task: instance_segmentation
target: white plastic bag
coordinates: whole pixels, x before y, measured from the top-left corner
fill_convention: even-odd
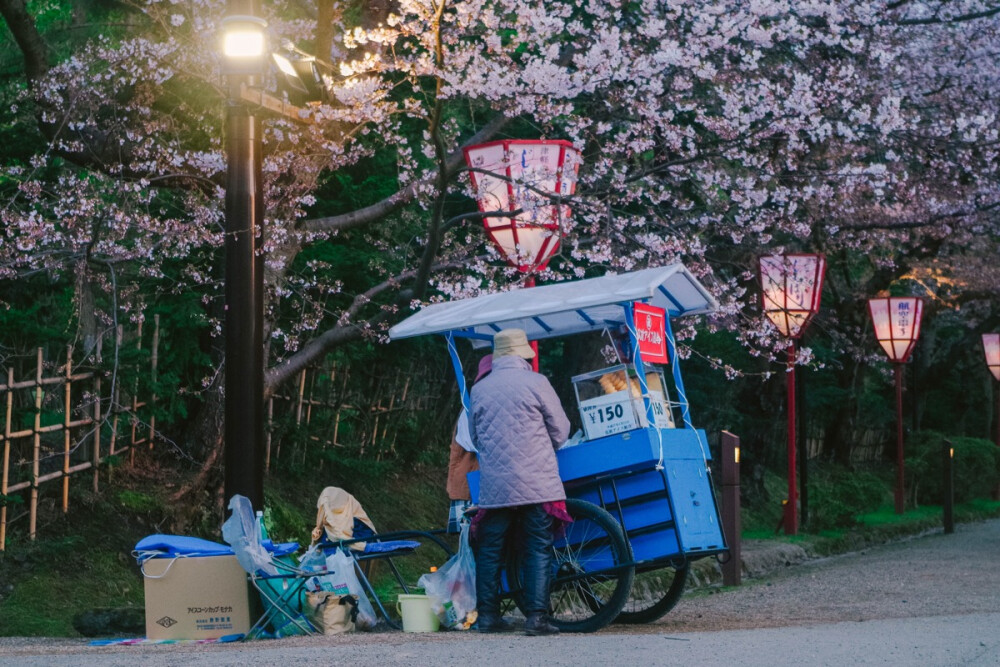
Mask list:
[[[346,583],[349,593],[358,597],[358,613],[356,624],[358,629],[366,630],[373,629],[377,623],[377,618],[371,603],[356,574],[354,558],[339,549],[326,558],[327,574],[324,578],[332,578]],[[341,587],[335,585],[333,590],[337,590]]]
[[[474,556],[469,537],[469,524],[461,528],[459,552],[435,572],[422,575],[418,581],[418,586],[423,587],[431,602],[432,609],[445,627],[456,629],[468,629],[476,621],[476,569]]]

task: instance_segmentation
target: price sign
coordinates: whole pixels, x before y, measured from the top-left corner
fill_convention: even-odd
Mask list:
[[[588,440],[599,438],[614,434],[636,429],[638,426],[634,412],[629,402],[630,394],[627,390],[612,393],[581,402],[580,407],[581,417],[585,433]]]
[[[633,306],[633,316],[641,359],[645,362],[669,364],[665,331],[665,323],[666,313],[664,309],[637,302]]]

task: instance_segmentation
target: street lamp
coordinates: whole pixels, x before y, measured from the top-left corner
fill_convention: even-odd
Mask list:
[[[787,417],[788,498],[784,508],[783,524],[786,534],[795,535],[798,531],[798,494],[796,482],[796,424],[795,381],[797,349],[797,341],[819,309],[826,262],[821,254],[790,254],[778,256],[765,256],[760,258],[759,266],[762,289],[762,306],[764,313],[783,336],[790,339],[787,351]]]
[[[252,107],[243,100],[242,89],[258,84],[264,68],[266,22],[257,16],[259,4],[255,1],[229,0],[229,14],[222,20],[223,68],[229,87],[225,118],[225,145],[227,164],[225,207],[225,383],[224,412],[224,485],[225,503],[235,494],[245,495],[256,509],[263,509],[264,428],[263,239],[262,233],[264,206],[261,161],[261,127]]]
[[[984,333],[982,336],[982,343],[987,366],[996,381],[1000,384],[1000,333]],[[997,392],[997,428],[995,438],[996,445],[1000,448],[1000,385],[998,385]]]
[[[878,341],[894,366],[894,373],[896,394],[897,432],[897,472],[895,494],[895,512],[901,515],[904,511],[904,451],[902,389],[902,368],[909,358],[919,335],[922,315],[922,300],[917,297],[886,297],[868,299],[868,307]]]
[[[489,237],[509,264],[527,276],[525,286],[534,287],[534,273],[544,269],[557,250],[571,212],[570,207],[559,198],[574,195],[580,162],[580,153],[570,142],[561,140],[501,140],[464,148],[464,154],[480,212],[499,214],[484,216],[484,227]],[[534,369],[538,370],[537,353],[532,362]],[[537,341],[531,344],[537,350]]]

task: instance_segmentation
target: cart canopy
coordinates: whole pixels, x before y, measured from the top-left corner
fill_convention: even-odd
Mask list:
[[[625,323],[625,309],[631,302],[640,301],[665,309],[671,317],[707,313],[718,307],[717,302],[682,264],[677,264],[616,275],[550,284],[429,305],[391,328],[388,335],[393,340],[431,334],[443,334],[472,339],[473,345],[479,347],[489,344],[496,332],[506,328],[525,329],[529,341],[600,330]]]

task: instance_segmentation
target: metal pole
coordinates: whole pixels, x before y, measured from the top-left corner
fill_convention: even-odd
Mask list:
[[[797,426],[798,473],[799,523],[800,528],[806,529],[809,520],[808,469],[809,458],[808,445],[808,408],[805,383],[807,375],[802,378],[796,378]],[[803,416],[799,420],[798,416]]]
[[[944,477],[943,494],[943,525],[945,534],[950,534],[954,532],[954,524],[953,505],[954,497],[953,474],[953,444],[949,441],[945,440],[943,444],[943,473]]]
[[[1000,383],[996,383],[997,408],[995,413],[995,417],[997,422],[995,437],[995,443],[998,448],[1000,448]],[[993,493],[993,500],[1000,500],[1000,481],[999,479]]]
[[[722,499],[722,526],[729,549],[729,557],[721,566],[723,577],[723,584],[727,586],[737,586],[741,584],[742,559],[741,554],[741,515],[740,492],[740,441],[738,437],[724,430],[721,435]]]
[[[796,342],[793,338],[789,344],[786,376],[787,384],[788,440],[787,445],[788,467],[788,496],[784,511],[783,524],[787,535],[796,535],[798,531],[798,521],[796,475],[796,425],[795,378]]]
[[[896,514],[903,514],[905,509],[904,488],[904,447],[903,424],[902,379],[902,364],[896,363],[894,369],[896,396],[897,430],[896,473],[896,486],[894,496]]]
[[[530,345],[535,354],[534,358],[531,361],[533,371],[538,372],[539,368],[538,345],[537,341],[531,341]],[[528,275],[525,280],[525,288],[533,288],[536,284],[535,279],[533,275]]]
[[[261,166],[261,132],[259,120],[248,106],[239,99],[242,86],[257,83],[252,75],[229,75],[230,93],[226,108],[225,133],[227,160],[227,179],[225,201],[226,228],[225,313],[224,491],[226,504],[235,493],[246,496],[255,508],[263,509],[264,429],[263,281],[262,228],[264,207]],[[256,2],[230,1],[229,12],[256,15]]]

